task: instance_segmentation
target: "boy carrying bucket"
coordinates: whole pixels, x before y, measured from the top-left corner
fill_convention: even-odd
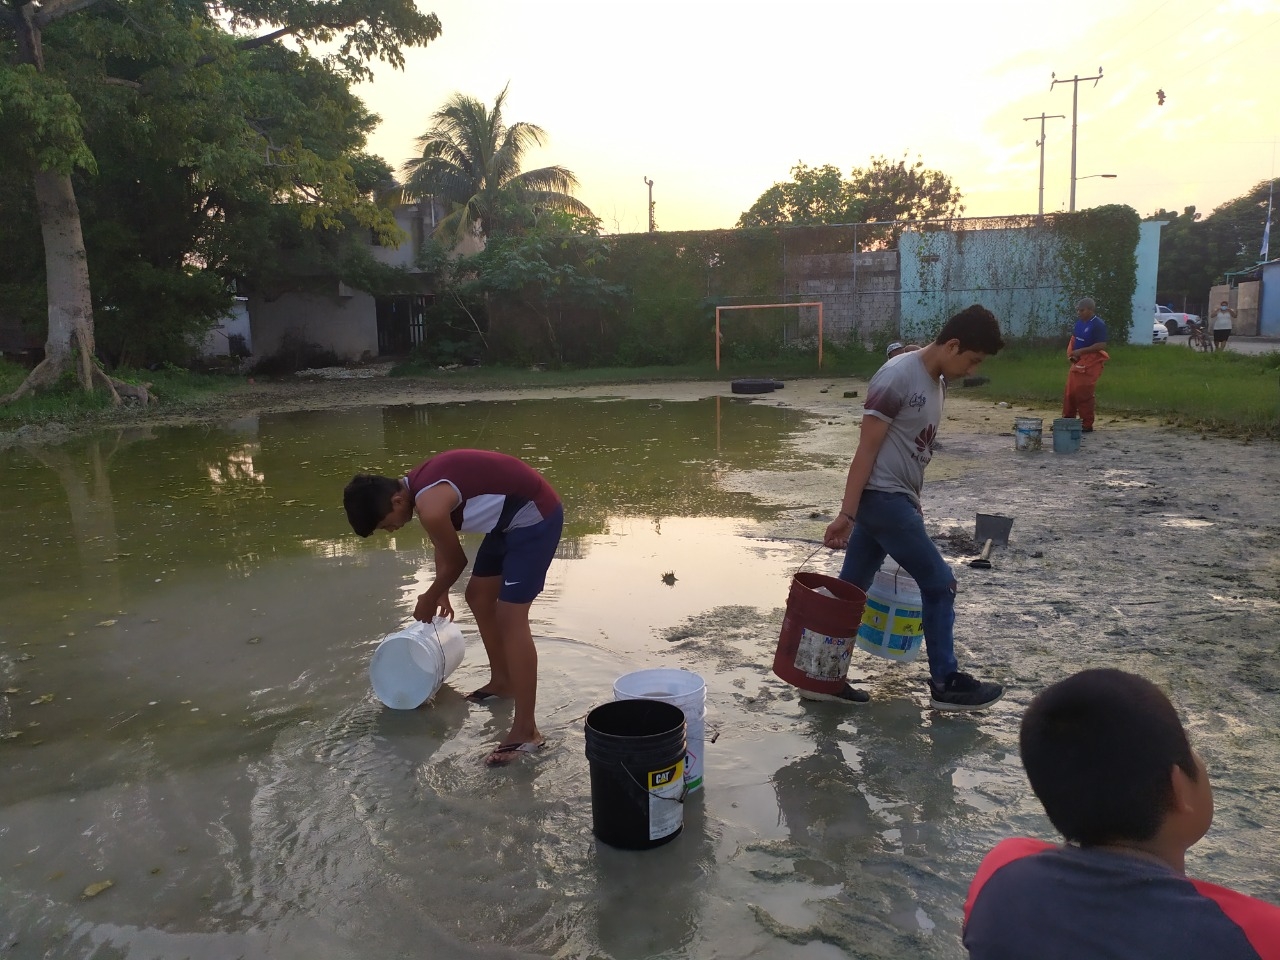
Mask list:
[[[436,615],[454,618],[448,592],[468,566],[457,531],[484,533],[465,592],[488,657],[491,673],[489,681],[465,698],[477,704],[508,697],[516,701],[512,730],[486,758],[487,766],[502,765],[546,745],[534,719],[538,659],[529,621],[530,604],[541,591],[561,536],[564,514],[558,494],[537,471],[517,458],[491,451],[459,449],[437,453],[400,479],[376,475],[356,475],[344,489],[344,505],[350,525],[359,536],[367,537],[377,530],[392,532],[407,524],[415,512],[434,547],[435,579],[417,601],[413,617],[428,622]]]
[[[864,407],[860,439],[850,467],[838,515],[825,530],[824,545],[847,551],[839,577],[866,591],[888,554],[914,579],[921,592],[922,626],[930,673],[929,686],[931,707],[941,710],[968,711],[985,709],[1003,696],[1003,688],[960,671],[955,654],[953,634],[956,580],[925,529],[920,502],[924,471],[932,456],[948,383],[972,374],[984,360],[1004,347],[998,323],[992,312],[976,304],[948,319],[934,341],[921,349],[889,359],[871,379]],[[842,692],[815,697],[860,703],[869,701],[869,694],[846,683]]]
[[[1280,957],[1280,908],[1215,885],[1187,878],[1184,853],[1208,831],[1213,817],[1213,797],[1206,766],[1193,749],[1172,704],[1158,687],[1141,676],[1112,669],[1090,669],[1052,685],[1036,696],[1023,717],[1020,733],[1020,756],[1031,786],[1052,823],[1067,841],[1062,846],[1022,837],[1004,840],[987,855],[970,887],[965,908],[964,944],[972,960],[1109,958],[1165,960],[1273,960]]]

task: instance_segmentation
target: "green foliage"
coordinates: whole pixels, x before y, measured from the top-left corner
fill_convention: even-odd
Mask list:
[[[843,180],[837,168],[829,164],[813,169],[800,162],[792,170],[793,181],[773,184],[739,219],[738,227],[754,227],[784,224],[824,224],[930,220],[955,217],[962,214],[961,195],[948,176],[938,171],[926,169],[919,157],[913,165],[904,153],[903,158],[893,162],[882,156],[873,158],[868,168],[853,168],[848,180]]]
[[[80,388],[74,375],[68,372],[54,388],[35,394],[30,394],[17,401],[0,406],[0,430],[10,430],[25,424],[35,424],[51,422],[82,423],[113,409],[105,392],[87,393]],[[235,377],[194,373],[169,366],[163,366],[155,370],[122,368],[113,371],[113,376],[127,383],[148,384],[152,410],[172,411],[180,409],[184,404],[236,387],[241,381]],[[16,389],[26,376],[28,370],[17,364],[0,360],[0,394],[6,394]]]
[[[421,155],[406,164],[407,179],[404,190],[407,198],[433,197],[445,204],[449,212],[437,227],[437,236],[454,245],[476,236],[493,236],[528,228],[539,213],[556,210],[591,218],[591,211],[570,194],[578,183],[573,173],[564,167],[552,166],[522,172],[522,161],[530,148],[543,145],[546,134],[539,126],[521,121],[507,125],[501,114],[508,88],[502,89],[491,108],[475,98],[457,93],[431,117],[432,127],[415,141]]]
[[[1088,295],[1097,302],[1099,314],[1106,318],[1110,343],[1127,343],[1133,318],[1132,303],[1136,288],[1136,250],[1139,234],[1139,218],[1136,211],[1125,205],[1108,205],[1081,211],[1054,215],[1048,225],[1060,241],[1061,281],[1064,292],[1063,316],[1073,316],[1073,301]]]
[[[480,253],[460,260],[455,270],[464,279],[462,295],[474,301],[482,298],[488,307],[488,343],[494,357],[507,360],[579,364],[597,363],[606,358],[605,327],[595,322],[602,312],[610,313],[623,294],[622,288],[600,276],[610,254],[610,244],[598,235],[598,220],[555,211],[541,216],[532,228],[519,233],[494,236]]]
[[[55,171],[66,174],[77,168],[95,170],[95,159],[84,141],[81,113],[75,97],[63,79],[40,72],[31,64],[10,64],[0,58],[0,126],[6,131],[0,149],[10,162],[23,162],[32,169]]]
[[[1146,219],[1167,221],[1161,232],[1160,262],[1157,283],[1157,302],[1173,305],[1177,309],[1207,315],[1210,307],[1208,300],[1211,288],[1224,280],[1227,273],[1247,269],[1258,262],[1263,231],[1266,219],[1271,181],[1261,181],[1245,194],[1218,207],[1209,216],[1204,216],[1193,206],[1186,207],[1180,215],[1161,209]]]
[[[42,71],[23,59],[14,19],[0,7],[0,152],[0,237],[23,267],[2,289],[6,311],[42,324],[43,270],[35,205],[19,198],[37,167],[74,173],[102,349],[107,360],[144,363],[174,360],[229,306],[233,278],[261,291],[280,290],[322,272],[374,293],[404,288],[404,272],[380,265],[367,252],[368,237],[397,241],[402,235],[382,200],[392,173],[385,161],[362,152],[377,119],[352,92],[352,82],[369,77],[369,63],[377,58],[400,67],[403,46],[425,44],[441,32],[436,16],[419,12],[413,0],[230,0],[132,0],[109,4],[44,6]]]

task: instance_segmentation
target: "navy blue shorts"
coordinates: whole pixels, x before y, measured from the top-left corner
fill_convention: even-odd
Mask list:
[[[516,528],[505,532],[492,531],[485,536],[476,554],[473,565],[473,576],[482,577],[503,576],[503,582],[499,592],[499,599],[506,602],[522,604],[532,602],[543,589],[547,572],[559,543],[563,526],[563,509],[559,506],[552,514],[533,526]]]

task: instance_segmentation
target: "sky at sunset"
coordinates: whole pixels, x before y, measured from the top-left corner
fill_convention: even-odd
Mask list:
[[[442,20],[443,36],[423,49],[409,51],[403,73],[383,66],[359,94],[383,120],[369,147],[399,169],[434,112],[456,91],[490,102],[509,81],[505,120],[535,122],[548,133],[548,144],[531,155],[525,167],[561,164],[579,176],[578,196],[594,210],[607,233],[647,229],[647,177],[652,181],[659,230],[730,228],[768,186],[788,179],[794,163],[837,165],[845,174],[880,154],[895,160],[906,152],[954,179],[970,216],[1035,213],[1037,206],[1040,122],[1022,120],[1043,113],[1067,116],[1047,121],[1045,211],[1067,210],[1070,186],[1072,87],[1065,83],[1050,89],[1051,74],[1103,78],[1079,86],[1077,177],[1077,208],[1124,202],[1143,214],[1193,205],[1206,213],[1280,171],[1280,0],[1074,0],[1070,2],[797,0],[773,4],[720,0],[632,3],[615,0],[417,0]]]

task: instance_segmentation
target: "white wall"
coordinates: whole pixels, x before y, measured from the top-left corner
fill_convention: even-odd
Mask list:
[[[229,312],[219,323],[209,330],[199,348],[199,355],[205,357],[230,356],[229,337],[237,335],[244,337],[248,348],[252,353],[253,345],[247,298],[237,296]]]
[[[260,358],[272,355],[279,351],[282,340],[290,333],[303,340],[333,351],[346,360],[359,360],[366,354],[376,357],[378,348],[375,300],[370,294],[343,287],[348,296],[333,296],[299,293],[285,295],[274,301],[267,301],[255,296],[250,299],[254,355]]]

